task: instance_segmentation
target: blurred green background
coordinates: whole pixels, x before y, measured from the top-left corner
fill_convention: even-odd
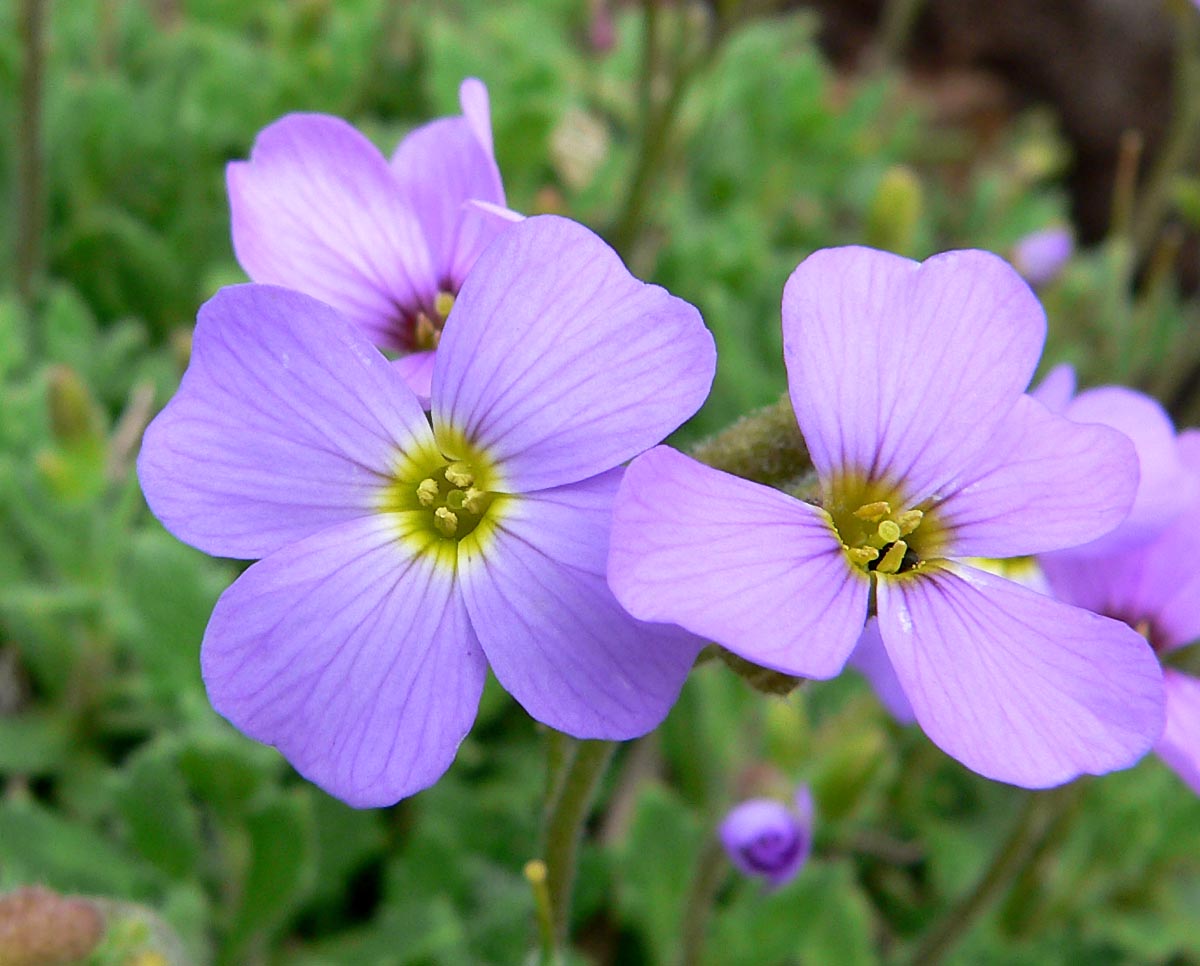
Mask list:
[[[179,545],[148,515],[132,472],[142,428],[178,386],[197,306],[223,284],[244,280],[230,250],[223,164],[247,155],[257,130],[288,110],[324,111],[351,119],[387,153],[412,125],[456,111],[461,78],[481,76],[491,91],[497,153],[512,208],[566,213],[607,234],[638,274],[697,304],[717,338],[721,366],[712,399],[680,439],[695,442],[783,391],[778,299],[787,274],[812,249],[854,241],[920,257],[952,247],[985,247],[1006,254],[1023,234],[1069,220],[1061,178],[1071,154],[1045,109],[1013,114],[988,134],[943,119],[929,90],[890,68],[837,75],[817,50],[813,15],[716,5],[618,6],[611,41],[597,37],[599,4],[576,0],[413,2],[394,0],[65,0],[47,4],[40,112],[29,113],[26,9],[39,3],[0,3],[0,180],[11,194],[13,217],[1,219],[0,384],[0,892],[30,883],[125,902],[91,964],[138,964],[501,964],[533,961],[533,900],[521,866],[538,854],[546,737],[501,690],[489,685],[476,726],[440,784],[390,809],[354,812],[298,778],[275,752],[240,736],[208,707],[198,672],[198,647],[211,605],[239,568]],[[978,779],[887,716],[853,677],[766,699],[718,663],[699,668],[661,731],[620,750],[588,829],[572,923],[578,963],[675,963],[685,918],[712,903],[703,962],[718,964],[901,962],[957,906],[1027,809],[1037,835],[1023,845],[1028,863],[999,888],[947,959],[959,963],[1200,964],[1200,802],[1157,761],[1043,796]],[[1078,254],[1043,294],[1052,325],[1045,363],[1074,362],[1084,383],[1126,380],[1170,401],[1200,357],[1200,308],[1153,249],[1140,250],[1118,222],[1107,242]],[[731,802],[754,793],[788,797],[799,780],[813,783],[819,820],[815,858],[794,883],[770,895],[711,862],[712,827]],[[1185,227],[1196,214],[1197,180],[1182,172],[1161,215]]]

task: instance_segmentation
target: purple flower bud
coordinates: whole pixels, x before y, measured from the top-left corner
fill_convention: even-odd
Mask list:
[[[794,809],[772,799],[749,799],[732,808],[719,828],[722,843],[732,863],[745,874],[764,878],[769,889],[779,888],[794,877],[807,859],[811,849],[813,810],[811,793],[806,785],[797,790]]]
[[[1056,278],[1074,252],[1074,238],[1069,228],[1059,226],[1028,234],[1017,242],[1012,251],[1012,263],[1029,284],[1036,287],[1048,284]]]
[[[591,10],[588,34],[589,45],[594,53],[603,55],[612,51],[616,44],[616,31],[613,12],[609,0],[594,0],[590,5]]]

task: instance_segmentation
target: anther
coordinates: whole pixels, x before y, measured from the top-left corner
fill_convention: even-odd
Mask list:
[[[889,503],[885,501],[878,501],[863,505],[854,511],[854,516],[865,521],[872,522],[877,522],[890,515],[891,511]]]
[[[914,509],[903,512],[897,518],[901,535],[908,535],[917,529],[922,522],[924,514],[919,510]]]
[[[454,486],[462,488],[470,487],[474,482],[474,478],[469,465],[463,462],[457,462],[449,464],[445,471],[446,479]]]
[[[450,537],[454,536],[457,530],[458,522],[458,518],[452,511],[445,507],[439,507],[434,512],[434,523],[438,530],[446,536]]]
[[[482,514],[487,505],[486,499],[487,495],[484,491],[471,487],[466,491],[463,504],[464,508],[469,512],[476,515]]]
[[[902,540],[894,542],[879,562],[876,568],[876,573],[891,574],[898,573],[908,548],[906,543]]]
[[[892,543],[900,538],[902,532],[900,526],[894,520],[886,519],[879,523],[877,530],[877,534],[884,544]]]
[[[879,554],[878,549],[871,547],[856,547],[852,548],[846,547],[846,551],[852,562],[860,566],[864,566],[877,558]]]
[[[418,314],[413,333],[413,341],[416,348],[421,349],[436,349],[440,339],[440,331],[434,323],[424,312]]]
[[[425,478],[417,487],[417,494],[418,500],[422,506],[432,506],[439,494],[439,488],[437,482],[430,478]]]
[[[451,293],[444,291],[439,291],[435,298],[434,307],[436,312],[443,320],[447,318],[453,306],[455,299]]]

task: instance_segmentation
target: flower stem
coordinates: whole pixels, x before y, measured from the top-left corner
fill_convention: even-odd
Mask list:
[[[15,133],[17,189],[15,227],[15,285],[18,298],[25,307],[30,307],[43,273],[45,204],[43,177],[45,163],[42,133],[42,107],[46,53],[45,32],[49,0],[22,0],[19,7],[18,27],[24,54],[20,83],[19,115]]]
[[[1200,144],[1200,19],[1187,3],[1178,2],[1174,11],[1175,27],[1175,53],[1172,98],[1172,116],[1164,142],[1138,200],[1137,210],[1132,220],[1132,238],[1136,255],[1140,259],[1150,250],[1172,203],[1172,192],[1178,177],[1188,169]]]
[[[945,958],[959,941],[968,934],[983,913],[1010,888],[1011,884],[1025,867],[1042,852],[1050,833],[1060,827],[1058,820],[1075,799],[1078,790],[1073,786],[1065,786],[1052,791],[1030,794],[1008,837],[996,852],[991,862],[972,888],[955,903],[944,917],[930,928],[918,943],[909,961],[914,966],[934,966]]]
[[[565,774],[555,794],[553,783],[551,787],[553,797],[548,804],[546,824],[545,857],[547,869],[547,883],[553,922],[554,945],[560,949],[566,938],[580,842],[584,825],[601,779],[615,751],[616,743],[607,741],[582,741],[577,743],[574,755],[567,765]]]
[[[681,931],[680,950],[677,962],[682,966],[690,966],[701,961],[701,956],[707,935],[707,929],[718,891],[727,871],[726,859],[718,837],[714,831],[709,837],[699,859],[686,902]]]

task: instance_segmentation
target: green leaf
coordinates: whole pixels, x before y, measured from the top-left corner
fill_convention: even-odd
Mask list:
[[[129,854],[84,824],[67,819],[34,802],[9,800],[0,802],[0,867],[9,882],[40,882],[60,891],[94,893],[127,898],[142,898],[151,893],[156,878],[153,872],[141,859]]]
[[[237,909],[223,958],[226,963],[243,963],[243,952],[255,942],[260,942],[282,925],[287,915],[298,907],[312,886],[316,870],[314,825],[311,808],[312,789],[304,789],[284,797],[274,798],[247,815],[245,825],[250,845],[249,865],[241,889],[241,901]]]
[[[195,875],[199,866],[202,845],[198,816],[178,767],[178,747],[175,741],[163,739],[143,747],[127,763],[120,774],[115,800],[132,844],[140,854],[173,879],[185,879]]]

